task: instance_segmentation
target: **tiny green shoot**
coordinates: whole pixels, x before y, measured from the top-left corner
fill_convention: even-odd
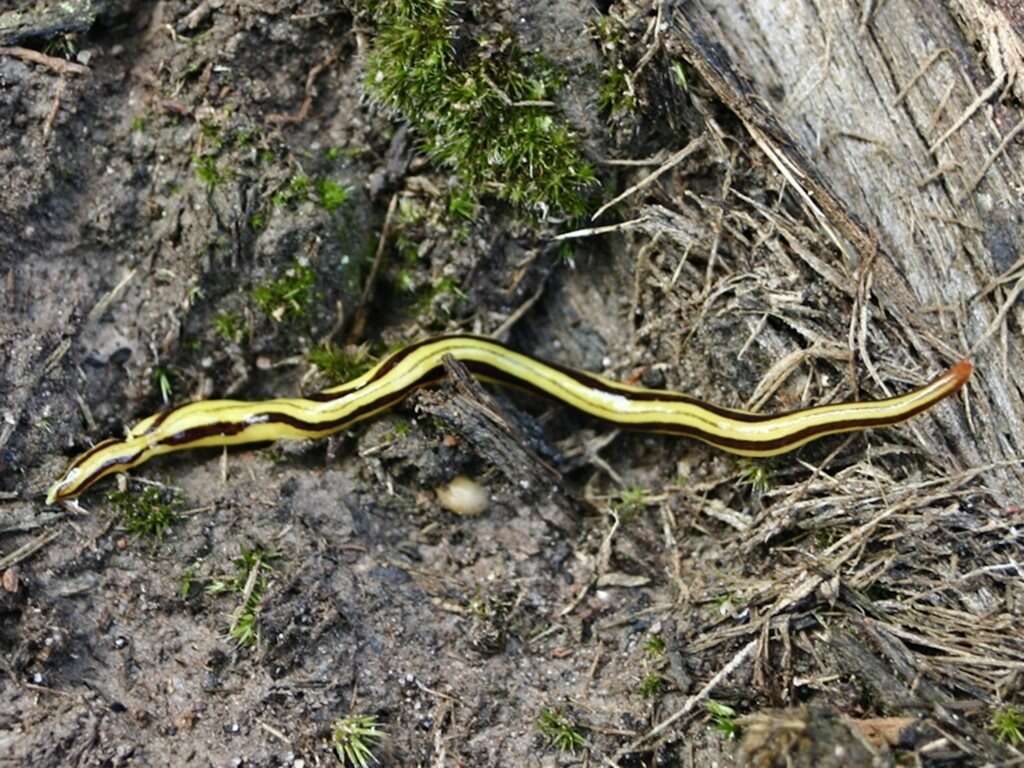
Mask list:
[[[577,749],[583,748],[587,743],[573,721],[555,709],[545,707],[542,711],[538,720],[537,727],[550,745],[562,752],[568,752],[575,753]]]
[[[332,213],[342,206],[349,199],[349,192],[347,188],[340,184],[329,179],[318,179],[315,185],[320,204],[328,213]]]
[[[316,278],[314,269],[297,262],[279,278],[262,283],[253,289],[252,296],[258,308],[267,315],[278,321],[302,317],[312,297],[312,291]]]
[[[193,163],[197,176],[211,191],[228,178],[228,174],[220,170],[217,164],[216,157],[209,155],[205,155],[195,157]]]
[[[173,386],[172,384],[173,376],[170,370],[162,367],[157,367],[154,372],[154,380],[160,392],[162,400],[165,405],[169,404],[173,391]]]
[[[182,501],[173,493],[150,486],[138,493],[129,491],[116,490],[107,494],[107,499],[120,513],[120,524],[128,533],[158,541],[163,539],[169,529],[181,519],[179,513]]]
[[[663,656],[666,650],[666,643],[660,634],[652,634],[644,643],[644,650],[649,656],[657,658]]]
[[[234,571],[210,580],[205,591],[210,595],[233,594],[241,596],[241,602],[230,615],[228,634],[241,646],[246,647],[256,645],[259,640],[258,617],[263,599],[270,582],[269,574],[272,570],[271,563],[278,558],[277,554],[259,547],[254,547],[243,551],[233,562]]]
[[[989,728],[1000,742],[1006,743],[1014,747],[1024,745],[1024,712],[1014,706],[1005,706],[994,711],[990,719]]]
[[[218,314],[214,320],[214,331],[227,342],[238,342],[242,336],[243,328],[243,322],[241,316],[237,313],[227,311],[223,311]]]
[[[339,760],[346,766],[353,768],[367,768],[371,764],[379,763],[373,753],[373,749],[386,735],[374,715],[350,715],[334,722],[332,726],[332,746]]]
[[[639,685],[639,692],[642,698],[648,699],[653,698],[660,693],[664,683],[662,676],[655,672],[650,672],[642,679]]]
[[[340,384],[351,380],[364,373],[371,368],[374,360],[367,345],[352,346],[340,348],[330,343],[326,343],[311,350],[307,357],[310,363],[318,368],[332,384]]]
[[[774,472],[770,462],[747,459],[741,459],[739,465],[739,483],[750,487],[755,493],[762,494],[774,488]]]
[[[735,738],[738,733],[739,729],[736,723],[737,712],[732,707],[713,700],[707,700],[705,704],[706,711],[710,714],[715,727],[726,739],[731,740]]]

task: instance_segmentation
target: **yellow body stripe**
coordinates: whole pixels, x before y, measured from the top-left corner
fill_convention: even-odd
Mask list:
[[[417,388],[442,379],[446,354],[462,362],[482,380],[519,387],[557,400],[597,418],[626,428],[688,436],[743,456],[769,456],[790,451],[820,436],[895,423],[918,413],[956,391],[970,377],[971,364],[963,360],[929,384],[904,395],[878,401],[846,403],[804,409],[776,416],[763,416],[704,403],[675,392],[645,388],[619,383],[598,375],[561,367],[514,351],[490,339],[457,334],[420,342],[390,355],[361,377],[309,397],[283,398],[254,402],[231,400],[203,400],[149,416],[130,428],[124,440],[107,440],[79,456],[49,489],[47,503],[75,497],[105,475],[128,470],[160,454],[197,447],[232,445],[288,439],[318,438],[331,434],[388,409]]]

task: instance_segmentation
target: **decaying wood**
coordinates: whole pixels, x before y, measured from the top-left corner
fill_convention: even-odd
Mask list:
[[[566,494],[558,472],[530,447],[530,441],[520,428],[503,414],[500,406],[456,359],[445,357],[445,369],[456,393],[425,391],[418,395],[419,408],[441,421],[473,446],[480,456],[486,457],[526,498],[536,501],[538,513],[548,522],[563,530],[572,531],[578,527],[578,521],[572,513],[579,505]]]

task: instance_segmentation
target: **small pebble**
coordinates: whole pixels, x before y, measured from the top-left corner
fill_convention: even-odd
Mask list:
[[[439,487],[435,491],[438,499],[442,506],[455,514],[462,516],[476,517],[483,513],[487,508],[489,501],[489,495],[486,488],[475,481],[463,475],[458,475],[447,485]]]

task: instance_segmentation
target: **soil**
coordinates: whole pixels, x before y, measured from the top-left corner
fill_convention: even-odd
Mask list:
[[[976,441],[962,400],[951,401],[904,428],[826,440],[788,457],[752,464],[682,440],[620,433],[552,404],[498,391],[480,418],[478,395],[449,383],[331,441],[169,456],[135,470],[127,489],[157,488],[178,502],[178,520],[157,539],[128,531],[104,482],[75,506],[46,507],[45,490],[74,454],[172,402],[215,396],[255,399],[312,391],[328,382],[306,357],[318,345],[365,343],[375,352],[435,332],[502,333],[512,346],[577,367],[734,406],[772,410],[906,390],[956,359],[966,324],[952,311],[927,327],[920,307],[974,296],[1012,265],[938,284],[949,294],[904,305],[871,297],[871,258],[850,257],[861,220],[837,198],[814,210],[766,151],[777,136],[751,132],[758,101],[729,90],[730,57],[663,8],[566,0],[492,5],[490,19],[567,72],[557,111],[573,125],[601,180],[600,201],[645,183],[604,222],[636,221],[606,236],[553,240],[580,225],[513,209],[486,195],[471,222],[449,215],[445,201],[459,180],[418,153],[417,136],[366,97],[364,61],[373,26],[345,5],[325,0],[269,0],[64,3],[64,12],[5,21],[2,45],[47,53],[45,61],[0,51],[0,765],[307,766],[337,764],[331,726],[348,715],[372,715],[387,734],[372,749],[385,766],[616,766],[1010,764],[1022,754],[990,727],[994,713],[1022,707],[1022,525],[1013,432]],[[596,105],[607,55],[589,27],[603,13],[624,31],[618,54],[637,74],[637,109],[610,116]],[[209,589],[250,552],[266,553],[254,644],[229,635],[242,596]],[[434,492],[458,474],[484,485],[490,504],[480,516],[456,516]],[[260,311],[253,290],[310,271],[309,300]],[[583,738],[569,751],[541,723],[557,714]],[[702,144],[654,180],[645,177],[698,136]],[[329,210],[317,184],[348,189],[345,204]],[[776,143],[803,164],[797,143]]]

